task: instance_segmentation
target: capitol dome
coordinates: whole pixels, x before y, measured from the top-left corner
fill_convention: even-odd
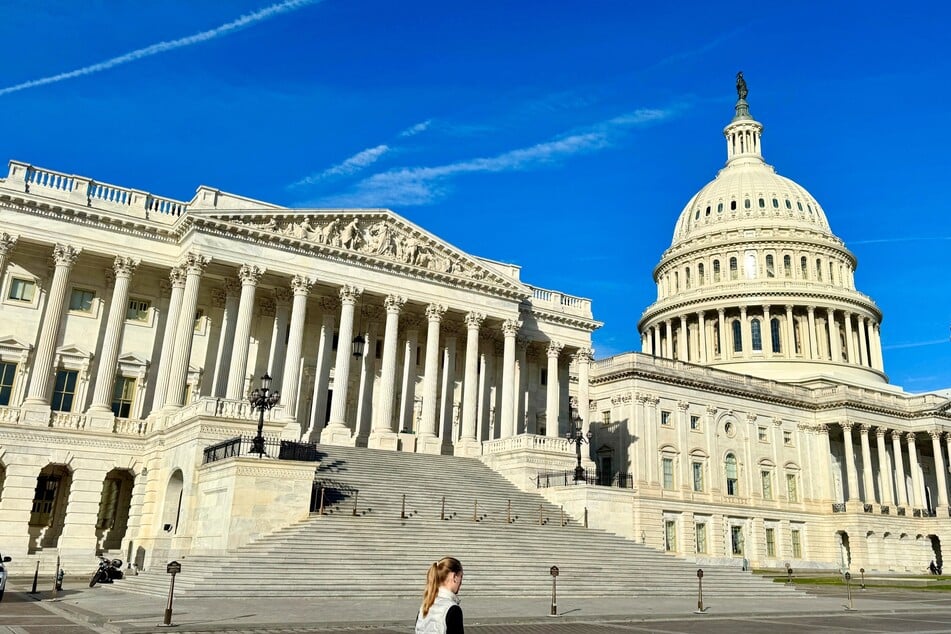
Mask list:
[[[823,208],[804,187],[780,175],[763,160],[761,142],[763,126],[750,115],[745,81],[740,73],[737,82],[738,98],[733,119],[724,130],[727,146],[727,162],[714,178],[689,200],[676,222],[671,244],[653,273],[658,290],[657,301],[645,311],[639,323],[644,353],[786,381],[804,381],[825,376],[865,383],[885,383],[879,331],[882,314],[871,298],[854,289],[855,257],[833,233]]]

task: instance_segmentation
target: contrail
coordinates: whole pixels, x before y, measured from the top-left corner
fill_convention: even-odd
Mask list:
[[[116,66],[132,62],[172,50],[189,46],[225,36],[256,23],[321,2],[323,0],[286,0],[238,18],[214,28],[177,39],[157,43],[92,65],[66,72],[25,82],[0,89],[0,96],[31,88],[54,83],[106,70]]]

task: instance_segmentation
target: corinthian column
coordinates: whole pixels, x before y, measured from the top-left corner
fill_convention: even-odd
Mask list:
[[[814,306],[807,306],[808,326],[809,348],[809,358],[814,360],[819,358],[818,349],[818,343],[816,333],[815,308]]]
[[[881,486],[881,503],[885,504],[889,502],[897,506],[899,503],[895,495],[894,487],[892,485],[892,474],[889,465],[888,454],[886,449],[885,440],[886,431],[881,427],[876,428],[876,437],[877,449],[879,457],[879,470]]]
[[[936,430],[932,430],[929,432],[932,442],[939,500],[938,505],[943,508],[947,508],[949,503],[948,499],[947,484],[945,466],[940,439],[942,434]]]
[[[185,269],[176,266],[169,272],[170,296],[165,316],[159,363],[157,373],[152,405],[152,411],[160,409],[165,403],[175,344],[177,325],[180,316],[186,277]]]
[[[869,439],[869,433],[870,427],[867,423],[860,426],[860,438],[863,464],[864,502],[869,503],[877,502],[874,490],[873,475],[871,465],[871,457]]]
[[[201,277],[206,266],[211,259],[195,253],[188,253],[182,265],[186,277],[182,298],[180,315],[176,322],[176,331],[165,399],[165,406],[180,407],[184,404],[184,394],[195,327],[195,316]]]
[[[256,287],[265,270],[255,265],[244,264],[239,268],[239,277],[242,285],[232,353],[226,398],[236,400],[244,398],[251,325]]]
[[[582,433],[586,435],[589,429],[590,421],[590,410],[589,377],[590,363],[593,358],[593,350],[589,348],[580,348],[575,355],[578,371],[578,400],[579,414],[583,422],[583,428]],[[701,350],[705,349],[701,344]]]
[[[436,434],[436,404],[438,388],[439,345],[440,326],[441,320],[446,310],[445,306],[430,303],[426,310],[428,324],[424,373],[422,413],[417,441],[417,452],[441,454],[441,444]]]
[[[327,406],[332,344],[335,320],[335,315],[331,312],[337,308],[337,301],[330,298],[322,298],[320,302],[323,311],[318,341],[318,346],[315,372],[313,401],[309,427],[307,435],[311,443],[319,440],[320,432],[323,428],[328,418]]]
[[[25,406],[48,406],[49,402],[47,395],[55,348],[66,298],[66,292],[71,269],[81,250],[68,245],[56,244],[53,251],[53,258],[55,265],[51,286],[47,298],[32,370],[27,398],[23,401]]]
[[[289,335],[282,376],[281,399],[285,408],[285,417],[296,420],[296,430],[285,428],[283,435],[290,439],[297,440],[300,436],[301,429],[298,419],[298,387],[300,375],[300,366],[308,297],[315,280],[299,275],[295,275],[291,281],[291,289],[293,293],[293,299]]]
[[[843,435],[847,472],[848,492],[847,501],[858,500],[858,481],[854,458],[852,432],[853,422],[843,422],[841,425]]]
[[[18,240],[18,236],[8,234],[4,232],[0,232],[0,280],[2,280],[5,269],[7,257],[9,253],[13,248]]]
[[[870,366],[868,354],[867,339],[867,329],[869,321],[863,316],[859,316],[858,328],[859,338],[859,355],[858,355],[860,362],[863,366]]]
[[[227,278],[224,283],[224,301],[222,321],[220,328],[220,336],[215,367],[215,375],[213,380],[212,395],[216,397],[225,397],[229,365],[233,343],[236,317],[240,292],[240,284],[234,278]]]
[[[330,423],[321,431],[320,442],[328,444],[351,444],[351,434],[346,422],[346,410],[351,360],[351,342],[353,338],[354,315],[356,302],[362,293],[361,289],[349,285],[339,288],[339,295],[341,308],[337,347],[334,371],[334,386],[331,403]]]
[[[559,438],[560,389],[559,380],[559,358],[564,344],[552,340],[547,347],[547,374],[546,397],[546,437]]]
[[[379,399],[373,420],[371,433],[368,439],[368,447],[393,450],[398,449],[398,439],[394,425],[394,400],[397,360],[399,315],[407,299],[396,295],[388,295],[384,301],[386,316],[384,331],[383,349]]]
[[[466,333],[466,345],[462,411],[462,426],[460,442],[456,445],[456,455],[477,456],[481,454],[481,445],[476,436],[476,427],[478,396],[479,331],[485,318],[483,314],[471,312],[465,316]]]
[[[908,432],[905,437],[909,456],[909,468],[912,478],[912,494],[909,499],[910,504],[915,508],[923,508],[924,504],[923,489],[920,474],[919,460],[918,459],[914,432]]]
[[[499,438],[507,438],[513,436],[515,432],[514,407],[516,385],[515,384],[515,356],[516,336],[522,325],[521,321],[511,319],[503,322],[502,327],[504,339],[503,348],[503,360],[501,406],[501,421]],[[551,382],[551,375],[548,380]]]
[[[846,339],[846,351],[848,364],[856,364],[856,358],[855,347],[853,338],[852,317],[852,313],[848,311],[844,311],[844,320]]]
[[[111,420],[111,399],[122,333],[122,329],[126,316],[131,278],[139,263],[136,259],[118,256],[113,264],[114,278],[113,291],[110,303],[109,314],[103,341],[101,355],[98,363],[93,401],[90,410],[108,414]]]
[[[895,475],[898,504],[903,507],[908,506],[907,488],[903,460],[902,450],[900,441],[902,433],[896,430],[891,434],[895,464]]]

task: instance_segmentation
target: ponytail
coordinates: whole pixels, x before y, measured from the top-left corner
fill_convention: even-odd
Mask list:
[[[421,609],[422,616],[426,617],[436,598],[440,588],[450,573],[462,574],[462,565],[458,560],[452,557],[444,557],[430,566],[427,573],[427,577]]]

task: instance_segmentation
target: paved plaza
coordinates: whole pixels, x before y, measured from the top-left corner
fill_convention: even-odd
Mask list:
[[[696,602],[682,599],[620,600],[559,598],[557,618],[549,616],[550,602],[533,599],[475,599],[463,600],[468,631],[477,634],[517,634],[688,633],[911,632],[924,633],[951,632],[951,603],[947,593],[909,589],[855,589],[852,612],[845,609],[847,600],[841,587],[812,587],[796,597],[751,603],[740,597],[728,601],[721,599],[706,605],[705,614],[695,614]],[[365,601],[270,598],[176,600],[173,607],[173,631],[185,632],[317,634],[335,632],[382,634],[411,632],[416,600]],[[67,579],[66,590],[51,602],[48,589],[31,598],[28,580],[14,580],[0,606],[0,634],[85,634],[93,632],[132,634],[161,631],[166,600],[122,591],[120,584],[87,588],[81,578]]]

